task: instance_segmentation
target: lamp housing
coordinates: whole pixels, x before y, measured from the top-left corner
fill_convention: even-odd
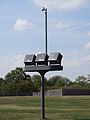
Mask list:
[[[33,54],[29,55],[26,55],[24,60],[25,66],[28,66],[35,65],[36,56]]]
[[[49,59],[48,60],[51,66],[52,65],[61,65],[61,61],[63,56],[58,52],[54,52],[56,53],[50,53]]]
[[[36,60],[37,66],[40,65],[48,65],[48,55],[47,55],[44,53],[40,54],[37,54]]]

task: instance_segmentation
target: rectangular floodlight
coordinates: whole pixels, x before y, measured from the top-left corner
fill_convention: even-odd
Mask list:
[[[61,61],[63,56],[58,52],[54,52],[56,53],[50,53],[49,60],[48,60],[50,63],[50,65],[61,65]]]
[[[29,55],[26,55],[24,60],[25,66],[35,65],[36,56],[33,54]]]
[[[47,55],[44,53],[40,54],[38,54],[36,58],[36,61],[37,65],[48,65],[48,55]]]

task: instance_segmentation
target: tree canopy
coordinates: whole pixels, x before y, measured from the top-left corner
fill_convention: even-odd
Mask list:
[[[41,90],[41,79],[40,75],[34,75],[31,77],[32,76],[25,74],[27,73],[23,73],[23,69],[19,67],[18,66],[15,70],[11,70],[9,73],[8,72],[4,78],[5,79],[1,78],[0,79],[0,94],[1,96],[10,95],[8,96],[17,95],[32,95],[33,92],[37,92]],[[78,76],[75,81],[71,81],[71,80],[65,77],[63,77],[59,75],[54,76],[50,78],[49,79],[45,78],[45,88],[46,90],[53,89],[69,88],[90,88],[90,73],[87,77],[83,76]]]

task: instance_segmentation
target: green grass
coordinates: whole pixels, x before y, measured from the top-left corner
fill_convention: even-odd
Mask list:
[[[90,120],[90,97],[88,96],[81,97],[83,96],[79,97],[46,97],[46,116],[47,120]],[[41,102],[40,97],[0,97],[0,120],[41,120]]]

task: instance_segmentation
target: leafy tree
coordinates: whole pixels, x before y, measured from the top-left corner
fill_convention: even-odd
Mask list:
[[[3,78],[0,78],[0,87],[2,83],[3,82]]]
[[[90,74],[88,74],[87,79],[88,83],[90,83]]]
[[[70,81],[68,78],[60,76],[53,76],[55,77],[51,77],[48,81],[48,85],[52,88],[51,89],[53,88],[56,89],[57,88],[61,88],[69,85]]]
[[[83,76],[78,76],[78,78],[76,78],[75,85],[76,89],[78,87],[83,88],[87,88],[87,78]]]
[[[5,81],[12,82],[16,83],[15,82],[17,83],[19,80],[23,80],[27,79],[25,75],[27,74],[24,75],[23,70],[22,68],[18,67],[14,70],[10,70],[12,71],[8,73],[5,77]]]
[[[18,95],[32,95],[33,90],[33,86],[32,82],[30,82],[27,80],[21,81],[23,80],[19,81],[19,83],[17,83],[17,91],[16,91]]]
[[[0,78],[0,96],[1,94],[1,88],[3,80],[3,78]]]
[[[56,83],[60,78],[60,76],[56,76],[49,78],[48,83],[48,84],[50,87],[54,87],[56,84]]]
[[[1,93],[2,97],[3,96],[7,95],[7,86],[5,81],[3,80],[0,87]]]
[[[15,95],[22,94],[20,92],[24,93],[25,95],[25,92],[30,92],[30,94],[33,90],[33,84],[31,80],[31,77],[30,76],[26,77],[28,76],[24,73],[23,72],[22,68],[17,67],[15,70],[11,70],[11,72],[10,72],[6,75],[4,81],[5,79],[5,83],[7,87],[6,86],[7,92],[7,94],[10,95]]]
[[[34,89],[33,87],[34,91],[35,92],[36,92],[40,91],[41,87],[41,79],[40,75],[33,75],[31,79],[33,83]]]

